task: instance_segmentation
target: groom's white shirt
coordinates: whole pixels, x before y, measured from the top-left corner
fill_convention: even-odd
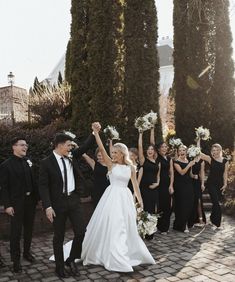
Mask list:
[[[74,176],[72,163],[70,162],[68,158],[64,157],[64,159],[67,171],[67,181],[68,193],[70,193],[75,190],[75,181]],[[60,169],[62,175],[63,181],[64,183],[64,169],[62,161],[62,156],[58,154],[54,151],[53,152],[54,154]],[[64,190],[63,192],[65,192]]]

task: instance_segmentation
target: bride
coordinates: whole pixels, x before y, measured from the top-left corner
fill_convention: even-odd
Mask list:
[[[138,233],[136,221],[136,211],[132,194],[127,186],[130,179],[133,185],[135,196],[143,209],[143,204],[136,178],[135,168],[132,164],[129,158],[128,148],[123,143],[117,143],[113,146],[111,154],[112,160],[108,155],[103,145],[98,132],[95,127],[93,129],[98,147],[108,168],[108,173],[111,185],[105,191],[94,212],[87,227],[82,247],[82,252],[81,257],[84,265],[92,264],[95,265],[103,265],[108,271],[129,272],[133,271],[133,267],[142,264],[155,264],[154,260]],[[70,241],[64,251],[69,252]]]

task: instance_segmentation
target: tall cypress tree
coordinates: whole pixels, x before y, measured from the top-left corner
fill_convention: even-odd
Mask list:
[[[227,8],[224,1],[219,2],[214,0],[202,1],[174,0],[174,59],[175,75],[174,82],[176,94],[176,131],[178,136],[180,136],[187,145],[193,142],[195,135],[194,131],[195,127],[202,125],[211,129],[211,134],[214,143],[220,141],[223,145],[228,146],[232,144],[232,115],[234,82],[233,81],[233,64],[231,60],[231,35],[229,27],[228,6]],[[211,67],[200,78],[199,75],[206,67]],[[221,129],[224,124],[224,131],[221,135]],[[221,83],[221,77],[224,77],[224,83]],[[224,51],[224,46],[228,48]],[[220,20],[223,16],[223,21]]]
[[[175,76],[174,81],[176,96],[176,132],[183,140],[187,145],[191,144],[194,140],[195,136],[195,128],[201,125],[210,128],[211,122],[210,118],[211,114],[210,99],[210,91],[213,81],[213,66],[212,57],[214,56],[213,49],[212,29],[211,22],[213,17],[211,17],[211,1],[201,1],[199,7],[196,2],[186,0],[182,1],[176,0],[174,4],[174,58]],[[206,72],[200,77],[200,75],[209,65],[211,69]]]
[[[150,111],[151,109],[159,114],[159,92],[158,88],[159,74],[159,66],[157,48],[157,20],[156,9],[154,0],[141,1],[139,0],[127,0],[125,6],[125,14],[124,12],[125,25],[124,34],[126,50],[125,63],[125,97],[127,113],[127,128],[128,144],[136,144],[137,138],[137,131],[133,126],[135,118]],[[157,132],[158,140],[162,139],[160,116],[159,118],[159,124]]]
[[[74,130],[78,129],[80,135],[86,135],[90,130],[90,126],[91,120],[89,107],[88,106],[90,101],[89,92],[89,79],[87,61],[87,39],[88,33],[89,11],[89,7],[90,1],[84,0],[72,0],[71,15],[72,13],[71,34],[71,38],[69,42],[67,48],[66,59],[66,78],[71,85],[72,121],[72,126]]]
[[[115,114],[118,101],[115,101],[113,92],[115,84],[114,81],[114,65],[116,58],[115,33],[115,27],[113,23],[116,16],[113,7],[113,1],[105,0],[93,0],[90,7],[89,30],[89,35],[87,44],[88,54],[89,84],[89,94],[91,98],[91,111],[93,120],[99,120],[103,126],[110,124],[118,125],[119,120],[116,120]]]
[[[212,120],[211,131],[214,142],[217,142],[224,146],[232,149],[234,145],[235,119],[235,111],[234,88],[235,84],[234,77],[234,63],[232,57],[233,52],[232,47],[232,36],[230,28],[229,11],[229,1],[227,0],[222,1],[214,1],[215,17],[215,38],[216,48],[215,59],[214,82],[212,90],[211,88],[212,102]]]

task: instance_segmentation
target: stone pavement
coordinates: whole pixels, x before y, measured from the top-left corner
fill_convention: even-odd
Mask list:
[[[144,282],[157,281],[161,282],[176,281],[222,281],[224,282],[235,281],[235,220],[229,217],[225,216],[223,220],[223,229],[215,232],[209,224],[204,228],[193,228],[188,234],[172,231],[167,235],[162,235],[156,234],[154,240],[146,243],[157,263],[151,266],[142,266],[136,267],[134,273],[121,273],[109,272],[100,266],[91,266],[85,267],[79,264],[80,272],[80,277],[64,279],[65,282],[80,281],[86,282],[93,281],[101,282],[104,281],[110,281],[117,282],[121,281],[136,282]],[[19,275],[15,275],[10,271],[9,246],[8,242],[3,242],[1,249],[2,255],[4,256],[7,267],[0,272],[0,282],[10,281],[14,282],[19,281],[25,282],[30,281],[42,281],[46,282],[55,281],[62,281],[54,275],[54,263],[48,261],[48,257],[52,254],[52,234],[45,234],[33,239],[33,245],[32,249],[37,258],[37,262],[31,265],[23,260],[23,272]],[[66,237],[67,241],[72,237],[72,232],[68,231]]]

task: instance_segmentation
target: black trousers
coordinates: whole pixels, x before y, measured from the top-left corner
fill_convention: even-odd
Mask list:
[[[60,269],[64,267],[64,261],[63,246],[65,233],[66,223],[68,217],[71,222],[74,234],[74,237],[70,253],[69,260],[73,261],[77,258],[81,258],[82,244],[84,237],[85,229],[79,196],[75,193],[71,194],[73,195],[68,196],[64,196],[63,203],[61,207],[55,210],[56,216],[53,222],[54,231],[53,244],[54,253],[55,257],[56,269]]]
[[[11,231],[10,232],[10,252],[12,261],[19,261],[21,253],[20,243],[22,231],[23,228],[23,237],[24,241],[23,246],[23,252],[27,254],[30,250],[32,240],[33,226],[35,215],[36,203],[35,199],[31,196],[25,196],[25,198],[19,200],[13,205],[14,211],[14,216],[11,217],[10,224]]]

